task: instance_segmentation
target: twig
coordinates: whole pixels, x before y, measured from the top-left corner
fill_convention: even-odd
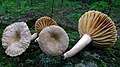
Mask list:
[[[62,3],[61,8],[63,5],[63,0],[61,0]]]
[[[30,5],[32,6],[33,5],[32,0],[29,1],[31,2]]]
[[[87,9],[83,2],[81,1],[77,2],[79,1],[73,0],[84,7],[83,8],[83,9]]]
[[[50,13],[54,13],[53,12],[54,0],[52,0],[52,12]]]
[[[111,1],[113,0],[109,0],[110,3],[108,4],[110,4],[109,7],[108,15],[110,15],[110,13],[114,4],[115,4],[116,0],[114,0],[114,2]]]

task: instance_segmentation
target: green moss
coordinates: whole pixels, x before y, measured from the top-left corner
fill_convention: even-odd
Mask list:
[[[71,0],[64,0],[63,5],[64,6],[61,6],[62,4],[61,0],[54,0],[54,10],[52,14],[51,11],[52,0],[43,0],[37,1],[39,0],[34,1],[32,5],[30,5],[30,1],[28,1],[28,0],[24,2],[24,1],[19,4],[17,3],[19,2],[13,2],[12,0],[8,0],[2,2],[0,9],[5,9],[2,11],[4,16],[5,22],[4,24],[0,24],[0,38],[2,38],[2,34],[5,27],[15,21],[18,21],[18,19],[26,19],[23,21],[26,21],[27,19],[27,24],[32,34],[35,32],[34,28],[34,24],[36,20],[42,16],[47,16],[45,15],[52,17],[58,24],[60,26],[66,31],[69,37],[69,46],[67,50],[71,49],[77,42],[80,38],[80,36],[77,28],[78,22],[78,20],[83,13],[89,10],[87,9],[83,10],[84,7],[88,8],[89,4],[85,5],[81,5],[77,2],[75,2]],[[114,46],[109,48],[99,48],[91,47],[91,43],[87,46],[80,52],[74,56],[63,61],[64,60],[61,60],[60,56],[54,57],[56,56],[50,56],[43,53],[40,49],[37,43],[31,43],[28,49],[21,55],[13,58],[6,55],[2,46],[2,45],[0,45],[0,63],[0,67],[44,67],[66,67],[120,67],[120,38],[118,38]],[[120,9],[118,9],[113,8],[116,10],[111,10],[111,13],[120,14],[118,10]],[[38,14],[34,14],[34,11],[35,12],[39,12]],[[115,26],[119,27],[120,25],[118,24]],[[115,17],[111,15],[113,18],[117,18]],[[0,44],[1,44],[2,44],[1,41],[0,39]],[[26,18],[28,18],[32,20],[29,20]],[[31,18],[33,19],[30,18],[33,17],[35,18]],[[99,9],[98,7],[97,9]],[[31,13],[32,11],[33,13]],[[33,14],[34,16],[32,16]],[[18,6],[19,5],[21,6]],[[11,8],[8,8],[9,7]],[[102,9],[101,10],[102,12]]]

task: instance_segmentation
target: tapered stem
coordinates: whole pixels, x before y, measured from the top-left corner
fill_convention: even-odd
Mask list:
[[[35,33],[31,36],[31,40],[33,40],[37,38],[37,33]]]
[[[83,36],[77,43],[74,47],[65,53],[64,52],[63,59],[65,59],[71,57],[78,53],[80,51],[87,45],[91,42],[91,37],[89,35],[85,34]]]
[[[52,0],[52,13],[53,13],[54,1],[55,0]]]

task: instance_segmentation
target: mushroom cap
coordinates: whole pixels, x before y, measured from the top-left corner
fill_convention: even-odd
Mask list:
[[[100,11],[96,11],[92,10],[94,11],[89,11],[87,12],[83,15],[82,16],[79,20],[78,28],[79,30],[80,35],[83,36],[85,34],[87,34],[91,36],[92,40],[93,43],[96,43],[92,45],[95,45],[93,46],[103,47],[107,47],[111,46],[115,43],[117,35],[116,26],[115,28],[114,22],[109,18],[111,17],[109,17],[103,13],[99,12]]]
[[[2,45],[4,48],[5,50],[6,48],[5,52],[6,54],[13,57],[14,56],[16,56],[22,54],[28,47],[30,43],[31,38],[31,34],[28,27],[25,22],[16,22],[6,27],[3,33],[2,38]]]
[[[39,36],[38,43],[42,51],[48,55],[50,55],[55,56],[60,55],[64,52],[66,52],[64,51],[68,48],[69,40],[67,33],[60,27],[55,25],[51,25],[51,26],[44,28],[39,34]]]
[[[49,17],[45,16],[46,17],[42,17],[36,21],[35,26],[36,33],[37,31],[38,33],[44,28],[51,25],[57,25],[57,24],[54,20]]]

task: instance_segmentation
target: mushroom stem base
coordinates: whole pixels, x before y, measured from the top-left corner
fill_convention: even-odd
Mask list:
[[[64,55],[63,59],[65,59],[73,56],[83,49],[85,46],[91,42],[91,37],[89,35],[85,34],[83,36],[77,43],[74,47],[65,53],[64,53],[63,57]]]
[[[37,33],[35,33],[31,36],[31,40],[33,40],[37,38]]]

